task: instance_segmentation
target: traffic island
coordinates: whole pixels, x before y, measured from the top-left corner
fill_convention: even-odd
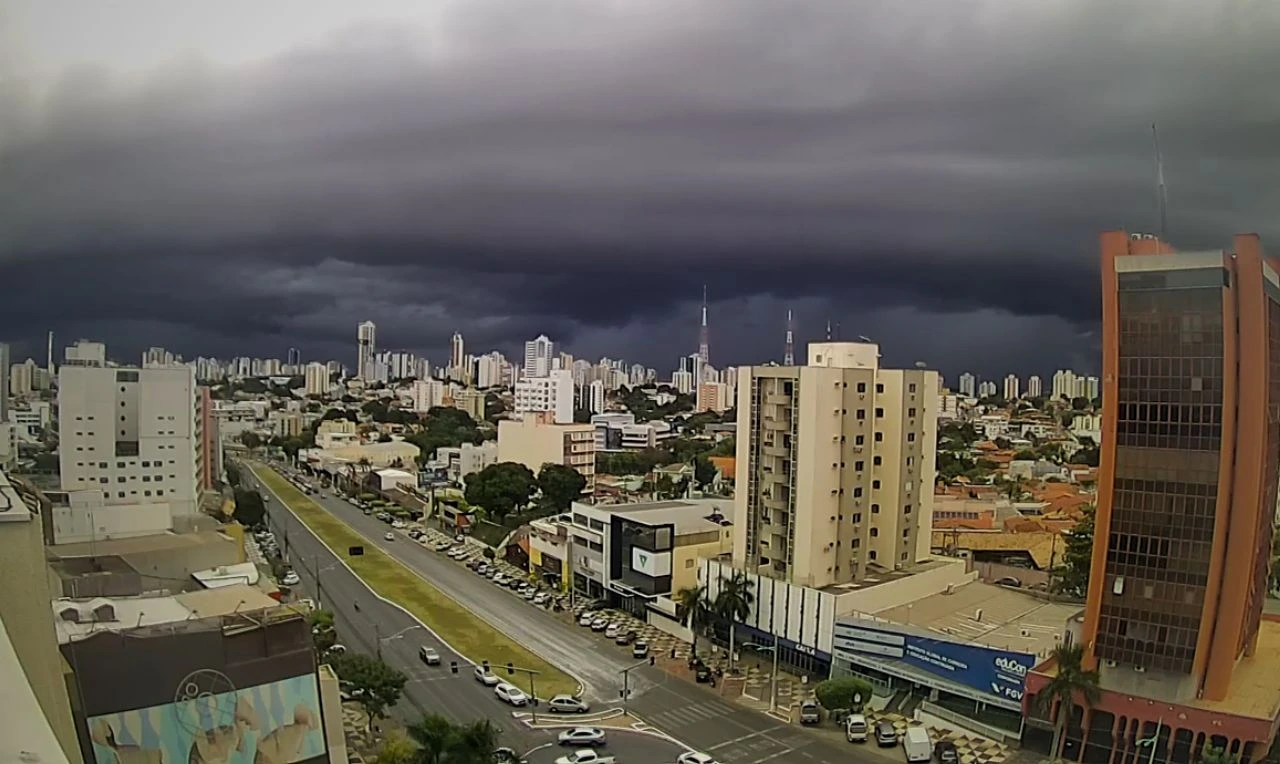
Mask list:
[[[287,505],[288,509],[362,580],[378,596],[403,608],[424,624],[452,649],[477,664],[487,660],[492,665],[501,667],[509,663],[537,672],[537,688],[541,697],[551,697],[557,694],[579,694],[583,688],[577,680],[517,643],[371,543],[340,520],[324,510],[274,470],[260,465],[251,465],[250,469],[256,477]],[[354,546],[363,547],[363,555],[351,557],[345,551]]]

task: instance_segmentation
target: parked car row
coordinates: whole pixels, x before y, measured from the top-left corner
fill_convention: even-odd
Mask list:
[[[639,633],[633,629],[628,629],[616,616],[607,611],[596,611],[585,605],[581,605],[573,612],[580,627],[589,628],[594,632],[603,634],[606,638],[611,639],[619,646],[631,646],[632,658],[643,659],[649,656],[649,646],[647,641],[639,639]]]

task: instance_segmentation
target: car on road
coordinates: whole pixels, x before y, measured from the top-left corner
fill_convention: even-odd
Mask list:
[[[426,646],[421,646],[419,650],[419,656],[420,660],[428,665],[440,665],[442,659],[436,649]]]
[[[511,705],[521,707],[526,705],[529,701],[529,697],[518,688],[513,685],[503,682],[501,682],[494,687],[495,694],[498,698]]]
[[[582,749],[565,756],[561,756],[555,760],[555,764],[615,764],[615,758],[611,755],[602,754],[593,749]]]
[[[555,713],[584,713],[588,712],[590,708],[589,704],[579,698],[566,694],[561,694],[553,696],[547,703],[548,711]]]
[[[389,531],[384,534],[384,539],[387,541],[393,541],[395,538],[395,534]]]
[[[892,747],[898,745],[898,734],[892,722],[887,720],[882,720],[876,723],[875,730],[875,738],[878,746],[883,747]]]
[[[643,640],[638,640],[632,644],[632,654],[633,658],[641,659],[647,657],[649,652],[649,646],[647,642]]]
[[[500,682],[499,678],[488,669],[483,666],[477,666],[474,670],[474,678],[486,686],[495,686]]]
[[[493,764],[528,764],[526,759],[522,758],[512,749],[508,747],[501,747],[493,750]]]
[[[558,736],[559,745],[597,746],[606,744],[606,736],[603,729],[590,727],[577,727],[562,731]]]
[[[845,726],[846,738],[848,742],[853,743],[857,742],[862,743],[866,742],[868,738],[869,726],[866,717],[859,713],[849,714],[845,721]]]
[[[818,702],[812,699],[808,699],[801,702],[800,709],[799,720],[801,724],[818,724],[821,720],[821,712]]]
[[[300,582],[300,578],[297,573],[293,571],[289,571],[281,578],[281,583],[286,586],[297,586]]]
[[[689,751],[680,755],[676,760],[676,764],[718,764],[714,758],[710,755],[705,753],[694,751]]]

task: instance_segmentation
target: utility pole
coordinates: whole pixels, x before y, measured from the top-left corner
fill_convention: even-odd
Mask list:
[[[322,582],[320,576],[320,568],[318,562],[318,555],[313,555],[313,577],[316,585],[317,595],[316,599],[318,608],[323,608],[323,593]]]
[[[516,666],[512,663],[506,663],[506,670],[509,675],[519,672],[526,674],[529,678],[529,686],[530,706],[532,714],[532,723],[537,724],[537,707],[538,699],[536,693],[535,679],[540,672],[534,670]],[[489,662],[485,660],[482,664],[484,668],[489,669]]]
[[[644,666],[650,665],[647,660],[621,670],[620,671],[623,677],[623,686],[621,693],[624,715],[627,711],[627,705],[629,697],[631,691],[629,682],[630,672]]]

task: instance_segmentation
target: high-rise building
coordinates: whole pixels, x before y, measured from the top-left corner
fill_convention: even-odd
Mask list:
[[[703,364],[709,363],[709,334],[708,321],[707,290],[704,284],[703,291],[703,296],[701,310],[701,319],[699,339],[699,346],[697,354]]]
[[[1102,435],[1092,561],[1082,633],[1086,662],[1100,671],[1102,693],[1068,733],[1114,750],[1116,762],[1138,756],[1173,762],[1211,742],[1243,760],[1261,761],[1271,746],[1280,717],[1280,641],[1280,623],[1264,621],[1280,465],[1280,302],[1280,264],[1264,257],[1257,235],[1236,235],[1233,251],[1177,252],[1156,237],[1109,232],[1101,235],[1103,328]],[[1028,697],[1039,691],[1049,679],[1039,667],[1027,679]],[[1157,747],[1148,754],[1136,741],[1159,736]]]
[[[963,395],[971,398],[975,397],[977,380],[973,374],[967,372],[960,374],[958,382],[958,391]]]
[[[373,379],[375,375],[376,349],[376,325],[371,321],[366,321],[358,324],[358,354],[356,372],[358,378],[368,381]]]
[[[696,390],[695,410],[699,412],[710,411],[720,413],[731,407],[734,402],[728,398],[728,386],[719,382],[702,382]]]
[[[526,377],[517,382],[514,388],[514,413],[519,414],[547,412],[552,415],[551,421],[556,424],[569,424],[574,422],[574,385],[571,372],[563,369],[557,369],[544,376]]]
[[[287,352],[287,364],[292,370],[296,370],[301,364],[301,354],[299,349],[292,347],[290,347]]]
[[[835,342],[809,344],[807,366],[742,366],[738,372],[736,482],[733,566],[811,588],[861,580],[876,570],[898,570],[929,558],[936,447],[934,432],[939,385],[937,372],[919,369],[899,370],[879,368],[879,347],[871,343]]]
[[[1052,398],[1057,399],[1061,398],[1070,399],[1076,396],[1077,376],[1072,370],[1057,370],[1053,377],[1051,392]]]
[[[100,490],[102,506],[97,508],[80,532],[69,528],[64,541],[84,534],[87,538],[134,535],[166,531],[197,513],[198,489],[198,395],[193,368],[185,365],[155,366],[146,369],[106,366],[102,346],[71,349],[59,373],[59,459],[61,486],[63,491]]]
[[[1014,374],[1009,374],[1004,378],[1003,385],[1003,391],[1005,400],[1014,401],[1020,397],[1020,379]]]
[[[440,380],[432,379],[422,379],[414,381],[411,390],[414,412],[424,413],[435,407],[443,406],[446,390],[446,383]]]
[[[10,365],[9,345],[0,342],[0,423],[8,422],[8,397],[10,393],[9,381]]]
[[[582,388],[583,391],[584,407],[592,413],[597,414],[604,411],[606,398],[605,383],[603,380],[597,379],[592,381]]]
[[[525,343],[523,373],[524,377],[545,377],[552,369],[552,359],[555,353],[554,343],[544,335],[539,335],[538,337]]]
[[[450,358],[449,369],[461,369],[465,364],[465,345],[463,335],[459,332],[455,332],[451,339]]]
[[[325,395],[329,389],[329,373],[326,365],[318,362],[310,362],[304,368],[305,395]]]
[[[1027,393],[1028,397],[1035,398],[1041,397],[1043,393],[1043,387],[1041,378],[1037,375],[1031,375],[1027,381]]]
[[[995,396],[998,391],[995,381],[985,380],[978,385],[977,392],[977,397],[982,398],[987,398]]]

